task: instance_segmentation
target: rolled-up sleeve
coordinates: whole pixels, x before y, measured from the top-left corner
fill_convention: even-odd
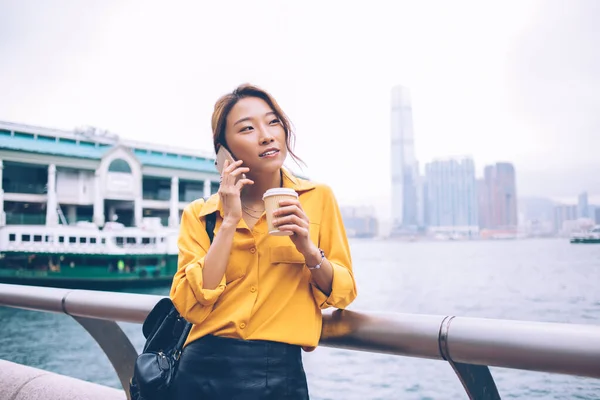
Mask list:
[[[319,247],[323,250],[333,269],[332,291],[328,296],[320,290],[314,281],[311,281],[313,294],[317,303],[321,309],[332,307],[343,309],[347,307],[357,296],[357,289],[352,267],[351,255],[346,233],[341,214],[337,201],[332,191],[329,187],[325,186],[322,202],[323,207],[319,233]]]
[[[210,240],[206,231],[205,226],[198,215],[200,207],[194,207],[194,202],[184,209],[181,221],[178,242],[178,269],[174,276],[170,293],[170,297],[179,313],[188,321],[197,324],[205,320],[210,313],[214,304],[225,289],[225,276],[215,289],[203,289],[203,276],[204,260],[210,244]]]

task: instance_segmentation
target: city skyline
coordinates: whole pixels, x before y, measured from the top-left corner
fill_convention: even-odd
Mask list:
[[[484,166],[485,179],[476,179],[474,163],[472,157],[438,157],[434,160],[425,164],[425,174],[417,178],[418,226],[390,231],[387,222],[378,216],[373,205],[358,207],[341,203],[344,218],[348,223],[349,235],[356,237],[372,237],[379,234],[389,236],[434,233],[467,236],[480,234],[485,237],[514,234],[522,228],[537,235],[543,235],[555,233],[566,234],[584,228],[592,223],[600,224],[600,206],[585,192],[578,193],[578,204],[562,204],[550,201],[543,201],[536,206],[530,202],[517,211],[524,199],[517,196],[514,167],[511,163],[501,162]],[[64,131],[60,132],[42,127],[33,127],[29,125],[13,125],[3,122],[4,133],[19,140],[27,136],[33,137],[37,134],[42,138],[56,134],[69,140],[78,139],[88,140],[91,136],[87,133]],[[166,149],[151,143],[130,142],[115,138],[110,139],[100,134],[97,139],[134,146],[150,146],[154,152],[160,154],[164,151],[178,151],[174,148]],[[56,215],[50,215],[45,218],[51,221],[56,220]],[[183,148],[183,154],[194,155]],[[213,181],[210,185],[212,191],[216,191]],[[205,193],[207,182],[202,184]],[[415,142],[412,134],[410,142]]]

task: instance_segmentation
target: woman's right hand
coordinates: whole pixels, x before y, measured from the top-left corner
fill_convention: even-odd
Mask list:
[[[230,222],[236,226],[242,217],[241,197],[240,196],[242,188],[246,185],[255,183],[251,180],[246,178],[237,179],[243,174],[249,172],[249,168],[241,167],[243,160],[238,160],[232,163],[228,160],[225,160],[221,178],[220,186],[218,192],[223,206],[224,222]]]

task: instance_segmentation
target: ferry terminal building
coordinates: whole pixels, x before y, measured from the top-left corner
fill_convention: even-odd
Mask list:
[[[183,208],[190,202],[201,197],[208,197],[219,189],[219,175],[214,165],[214,155],[160,145],[122,140],[118,136],[99,132],[94,129],[75,131],[66,131],[0,121],[0,226],[11,225],[41,225],[52,226],[89,221],[101,228],[108,221],[118,222],[128,227],[142,227],[145,218],[152,217],[160,220],[163,226],[177,229]]]

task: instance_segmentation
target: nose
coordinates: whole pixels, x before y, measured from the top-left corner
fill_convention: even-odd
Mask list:
[[[260,133],[259,138],[261,146],[262,145],[263,145],[271,143],[275,140],[274,137],[270,131],[267,126],[263,126],[259,129]]]

